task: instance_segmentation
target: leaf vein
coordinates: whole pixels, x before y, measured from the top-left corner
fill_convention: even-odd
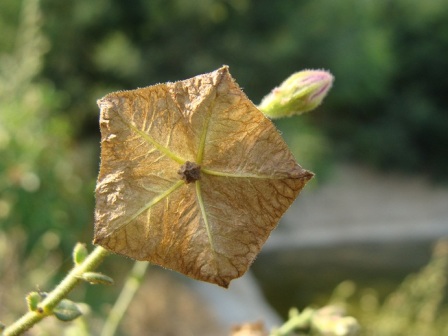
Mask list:
[[[178,156],[172,152],[167,148],[159,143],[155,140],[149,135],[141,130],[131,123],[129,123],[130,128],[136,132],[138,134],[145,140],[150,144],[152,145],[158,150],[173,160],[179,163],[183,164],[186,160]]]
[[[212,235],[209,221],[208,220],[208,216],[206,212],[202,196],[201,185],[199,180],[198,179],[195,183],[197,199],[200,209],[201,213],[204,223],[208,238],[211,249],[214,254],[216,253],[216,252]]]
[[[123,222],[115,228],[115,231],[121,228],[122,227],[127,225],[145,211],[149,209],[153,206],[167,197],[176,190],[183,185],[184,185],[184,180],[179,180],[181,181],[178,181],[164,192],[153,198],[143,206],[134,213],[130,218]]]

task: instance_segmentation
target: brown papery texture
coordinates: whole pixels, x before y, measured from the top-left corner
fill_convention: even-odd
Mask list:
[[[313,174],[299,166],[273,124],[253,104],[240,89],[225,66],[216,71],[179,82],[160,84],[135,90],[112,93],[99,100],[101,136],[101,166],[96,188],[96,199],[94,243],[114,252],[139,260],[144,260],[182,273],[193,278],[227,287],[232,279],[243,276],[281,217]]]

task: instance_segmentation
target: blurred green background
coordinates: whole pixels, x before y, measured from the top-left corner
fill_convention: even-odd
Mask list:
[[[425,175],[440,183],[448,181],[448,56],[448,2],[444,0],[419,1],[415,0],[332,0],[275,1],[267,0],[132,0],[80,0],[68,2],[53,0],[2,0],[0,4],[0,195],[1,254],[0,273],[5,281],[7,270],[11,279],[22,279],[51,255],[64,271],[71,265],[67,258],[76,241],[90,242],[92,236],[93,194],[99,159],[98,109],[94,101],[109,92],[183,79],[227,65],[240,85],[255,103],[293,72],[307,68],[321,68],[331,71],[336,79],[334,87],[321,108],[311,114],[277,122],[300,164],[326,177],[335,161],[350,160],[378,168]],[[32,286],[53,274],[43,273],[25,282]],[[24,308],[17,302],[17,311]]]

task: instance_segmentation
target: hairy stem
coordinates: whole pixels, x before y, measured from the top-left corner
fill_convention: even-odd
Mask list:
[[[115,335],[116,330],[127,309],[135,294],[140,286],[149,263],[142,261],[136,261],[131,271],[128,276],[123,288],[118,298],[110,312],[101,332],[101,336],[111,336]]]
[[[77,285],[84,273],[94,270],[104,259],[104,258],[111,253],[99,246],[93,250],[81,264],[75,266],[57,286],[53,291],[48,294],[44,300],[40,303],[35,311],[30,311],[4,330],[3,336],[10,336],[19,335],[29,329],[35,324],[44,318],[53,314],[53,310],[61,300],[65,298],[70,291]]]

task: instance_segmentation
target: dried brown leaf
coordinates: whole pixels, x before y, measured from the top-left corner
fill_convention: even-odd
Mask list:
[[[299,166],[274,126],[243,93],[230,75],[226,66],[215,71],[180,82],[161,84],[135,90],[112,93],[97,101],[101,109],[100,124],[102,137],[101,144],[101,166],[96,189],[95,233],[94,242],[110,250],[138,260],[145,260],[180,272],[194,278],[227,287],[231,280],[243,275],[260,250],[272,230],[306,183],[314,175]]]

